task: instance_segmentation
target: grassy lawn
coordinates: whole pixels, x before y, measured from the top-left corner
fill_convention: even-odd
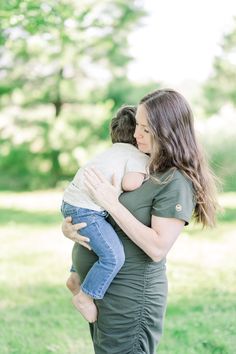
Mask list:
[[[48,191],[29,193],[0,193],[0,311],[0,354],[45,354],[49,353],[68,354],[93,354],[87,323],[81,317],[72,307],[69,293],[64,286],[70,264],[71,242],[61,235],[60,226],[61,217],[59,211],[61,192]],[[236,265],[235,260],[236,238],[236,194],[221,195],[221,204],[225,208],[219,219],[218,227],[213,230],[203,231],[198,227],[192,225],[185,230],[168,256],[169,296],[164,335],[158,353],[163,354],[236,354]]]

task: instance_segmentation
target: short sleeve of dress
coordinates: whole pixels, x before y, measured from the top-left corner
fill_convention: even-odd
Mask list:
[[[151,214],[156,216],[170,218],[174,218],[179,219],[184,221],[187,226],[192,216],[195,205],[194,195],[192,186],[190,181],[187,180],[182,174],[178,172],[173,179],[165,185],[163,187],[155,197],[153,201],[152,209]]]
[[[125,173],[130,172],[137,172],[145,174],[147,174],[147,167],[149,159],[149,157],[143,153],[137,150],[136,152],[135,150],[128,160],[126,164]]]

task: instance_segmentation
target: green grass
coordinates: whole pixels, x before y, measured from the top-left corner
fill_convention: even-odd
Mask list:
[[[0,354],[45,354],[49,353],[66,354],[94,354],[87,324],[73,308],[71,304],[71,297],[64,285],[70,264],[71,242],[63,237],[60,230],[61,217],[58,211],[60,203],[60,192],[47,191],[30,193],[0,193],[0,285]],[[162,354],[236,354],[236,267],[235,263],[236,235],[236,193],[222,195],[221,202],[225,209],[219,217],[217,229],[205,230],[193,225],[186,229],[172,249],[168,258],[169,295],[164,334],[158,352]]]

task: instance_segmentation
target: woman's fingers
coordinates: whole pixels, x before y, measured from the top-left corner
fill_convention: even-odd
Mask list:
[[[116,188],[118,188],[118,184],[117,177],[115,173],[113,173],[112,178],[112,185]]]
[[[78,231],[74,231],[70,238],[75,242],[78,243],[83,246],[90,250],[91,250],[91,247],[89,245],[90,239],[87,237],[81,235],[76,232]],[[79,225],[78,223],[77,225]]]
[[[77,231],[87,226],[88,225],[84,222],[76,224],[74,224],[72,226],[73,230]]]
[[[84,170],[84,174],[86,178],[86,181],[89,181],[91,184],[93,186],[97,184],[101,183],[101,181],[94,171],[91,168],[87,168]]]
[[[83,241],[79,241],[79,244],[90,250],[91,250],[91,248],[88,243]]]
[[[92,192],[95,190],[96,190],[96,186],[98,186],[100,182],[97,180],[97,181],[93,178],[92,177],[90,174],[85,172],[85,174],[84,174],[86,178],[84,181],[85,186]]]
[[[104,183],[108,182],[106,177],[102,174],[102,172],[94,167],[90,167],[85,169],[86,178],[90,178],[91,183],[94,185],[101,184],[99,183]]]
[[[111,186],[111,184],[102,173],[98,170],[94,168],[87,168],[84,173],[85,179],[84,183],[93,197],[97,196],[96,197],[98,198],[97,192],[98,190],[104,194],[104,187],[105,189],[105,190]]]
[[[69,216],[63,220],[62,227],[62,231],[65,236],[75,242],[80,243],[82,242],[83,247],[84,246],[86,245],[86,248],[91,249],[89,245],[87,244],[91,241],[90,240],[88,237],[80,235],[78,232],[81,229],[87,226],[88,225],[84,222],[72,225],[71,220],[72,222],[72,218]]]
[[[89,245],[90,239],[87,237],[81,235],[76,232],[78,231],[74,231],[73,236],[73,241],[80,244],[81,245],[85,247],[90,250],[91,250],[91,247]],[[76,224],[79,225],[81,224]]]
[[[100,181],[101,182],[103,183],[107,182],[107,179],[102,172],[94,167],[89,168],[91,169],[91,170],[97,177]]]
[[[74,232],[73,237],[74,235],[74,241],[79,242],[80,244],[81,240],[83,242],[90,242],[90,239],[88,237],[80,235],[80,234],[77,232],[81,229],[87,226],[88,225],[84,222],[80,223],[72,225],[71,225]]]
[[[80,234],[75,231],[74,230],[73,236],[73,240],[76,242],[80,243],[80,241],[85,242],[90,242],[90,239],[88,237],[80,235]]]

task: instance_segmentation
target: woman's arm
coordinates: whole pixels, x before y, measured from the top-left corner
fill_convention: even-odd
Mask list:
[[[132,241],[138,246],[154,261],[159,261],[164,258],[174,243],[180,233],[181,232],[185,222],[181,220],[173,218],[167,218],[152,216],[151,223],[151,227],[147,227],[139,221],[119,202],[116,188],[108,182],[100,172],[94,169],[89,169],[86,173],[86,184],[95,200],[106,210],[107,210],[117,223]]]
[[[136,219],[122,204],[118,202],[118,204],[108,210],[110,214],[116,222],[122,229],[128,237],[148,255],[152,260],[157,262],[164,258],[167,254],[173,245],[184,226],[184,221],[178,219],[172,218],[167,218],[152,216],[151,223],[151,227],[146,226]]]

